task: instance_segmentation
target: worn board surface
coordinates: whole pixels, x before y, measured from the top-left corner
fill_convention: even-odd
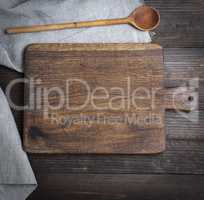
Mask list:
[[[163,55],[161,46],[153,44],[142,45],[134,44],[79,44],[75,45],[67,44],[48,44],[40,45],[36,44],[29,47],[26,52],[25,71],[25,76],[30,80],[34,80],[35,86],[31,87],[26,84],[25,91],[25,101],[28,106],[32,100],[34,106],[29,110],[25,111],[24,116],[24,145],[26,150],[30,152],[43,153],[116,153],[122,154],[149,153],[157,153],[163,151],[165,147],[164,120],[164,114],[163,97],[160,92],[163,88]],[[60,87],[61,92],[55,90]],[[41,92],[39,96],[39,89]]]
[[[200,123],[195,123],[172,111],[166,113],[166,125],[167,143],[165,152],[158,155],[98,155],[74,155],[28,154],[38,182],[38,189],[28,199],[32,200],[57,199],[62,200],[73,199],[77,200],[82,199],[114,199],[123,198],[128,200],[137,199],[143,200],[150,199],[154,199],[161,200],[166,199],[195,200],[203,200],[204,196],[203,186],[204,182],[204,114],[203,110],[204,106],[204,82],[202,81],[204,76],[204,39],[203,34],[204,26],[201,26],[204,16],[204,0],[174,0],[170,1],[156,0],[147,0],[146,3],[157,8],[161,14],[161,25],[156,31],[157,35],[152,39],[164,47],[170,47],[164,50],[165,73],[169,87],[181,84],[176,80],[181,79],[185,82],[196,77],[200,77],[199,101]],[[4,90],[9,83],[16,78],[21,78],[23,75],[4,67],[0,67],[0,86]],[[18,105],[23,105],[23,84],[18,84],[12,92],[12,100]],[[23,111],[12,110],[20,132],[22,137],[23,129]],[[190,48],[180,48],[182,47],[192,47]],[[117,182],[114,177],[117,177]]]

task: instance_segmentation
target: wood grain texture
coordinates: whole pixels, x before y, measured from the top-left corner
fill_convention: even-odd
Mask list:
[[[155,30],[156,34],[153,38],[153,41],[160,44],[164,47],[200,47],[204,47],[204,39],[203,35],[204,29],[203,23],[204,19],[204,0],[173,0],[169,1],[155,0],[145,0],[145,3],[158,9],[160,13],[161,17],[161,21],[159,29]]]
[[[27,49],[25,61],[25,76],[29,79],[37,78],[42,81],[36,85],[43,90],[55,87],[60,88],[66,96],[52,95],[46,98],[42,95],[38,98],[36,94],[37,89],[32,91],[26,87],[25,96],[26,105],[31,98],[36,98],[36,102],[40,102],[40,108],[35,108],[32,110],[27,110],[24,115],[24,144],[25,148],[28,152],[43,153],[115,153],[119,154],[152,153],[157,153],[163,151],[165,147],[164,120],[164,112],[163,97],[160,93],[153,96],[151,91],[162,92],[163,88],[163,53],[160,46],[152,44],[141,45],[133,44],[43,44],[39,45],[37,44]],[[77,110],[72,110],[73,107],[82,106],[87,96],[87,89],[81,84],[76,83],[67,89],[67,82],[73,79],[85,82],[92,93],[97,89],[98,91],[95,96],[91,96],[89,101],[94,98],[94,104],[89,102],[83,109]],[[62,125],[57,122],[62,118],[66,120],[75,117],[79,117],[79,123],[68,124],[71,122]],[[69,101],[69,108],[66,102],[59,109],[53,109],[48,105],[57,106],[62,97],[64,102]],[[81,117],[95,120],[89,124],[84,122],[80,123]],[[124,107],[121,103],[121,94],[125,100]],[[119,119],[119,121],[110,123],[110,119]],[[108,95],[108,97],[104,97],[104,90]],[[53,114],[56,119],[53,124]],[[125,120],[127,115],[130,122]],[[131,121],[135,115],[135,122]],[[131,103],[133,98],[135,104]],[[120,88],[120,93],[116,88]],[[146,121],[148,117],[149,123]]]
[[[30,199],[33,200],[57,199],[61,200],[74,199],[122,199],[133,200],[137,199],[144,200],[162,199],[173,200],[177,199],[182,200],[204,200],[203,184],[204,165],[203,146],[204,118],[203,114],[204,106],[204,83],[201,79],[199,89],[200,117],[200,123],[191,123],[186,119],[174,112],[166,112],[167,134],[167,143],[171,142],[167,149],[166,154],[152,157],[146,156],[105,156],[93,156],[88,155],[78,156],[74,155],[70,156],[54,155],[36,155],[30,154],[30,158],[32,166],[36,174],[39,185],[37,191],[33,193]],[[203,78],[204,70],[204,39],[203,35],[204,29],[203,23],[204,19],[204,15],[203,0],[173,0],[169,1],[157,0],[145,0],[147,4],[157,7],[161,14],[161,23],[160,28],[156,31],[157,35],[153,37],[154,42],[160,43],[164,47],[191,47],[189,48],[165,49],[165,66],[167,86],[172,87],[182,85],[192,78],[197,77]],[[0,67],[0,86],[4,89],[11,80],[16,77],[21,77],[21,75],[10,70]],[[20,132],[22,135],[23,114],[22,112],[12,110]],[[14,101],[19,104],[23,104],[23,95],[22,86],[20,90],[16,88],[12,96]],[[146,158],[147,167],[143,168],[141,160]],[[89,175],[88,173],[108,173],[105,175]],[[133,174],[141,171],[147,175],[139,175]],[[164,175],[150,175],[156,173],[161,173]],[[170,173],[183,175],[168,175]],[[186,174],[200,174],[198,175],[188,175]],[[72,189],[75,193],[69,193]],[[80,173],[87,173],[86,176]],[[121,173],[131,173],[123,175]],[[126,184],[131,189],[127,189]],[[68,174],[75,172],[77,174]],[[167,155],[171,154],[171,158]],[[116,194],[122,194],[122,196]]]
[[[58,87],[64,94],[67,90],[66,83],[67,80],[74,79],[85,81],[90,88],[90,92],[100,88],[98,95],[104,95],[104,90],[101,94],[101,87],[110,92],[114,88],[121,88],[124,92],[126,106],[134,96],[140,95],[137,90],[144,92],[148,91],[151,98],[133,99],[137,106],[126,107],[121,108],[119,99],[124,94],[111,92],[110,96],[99,100],[94,103],[99,109],[93,108],[93,104],[89,104],[80,111],[73,111],[67,108],[66,102],[59,110],[50,109],[50,105],[55,106],[61,101],[60,96],[52,95],[49,98],[42,95],[38,98],[36,95],[37,87],[33,92],[26,87],[25,100],[27,105],[31,99],[29,97],[37,98],[34,103],[40,102],[40,109],[36,108],[25,112],[24,140],[25,148],[28,152],[39,153],[116,153],[124,154],[147,153],[157,153],[164,150],[164,109],[189,110],[192,104],[197,101],[196,93],[193,88],[183,92],[184,87],[176,88],[165,90],[163,86],[164,79],[163,68],[163,55],[161,47],[155,44],[51,44],[35,44],[27,48],[26,57],[25,73],[27,78],[31,79],[42,80],[37,85],[42,91],[51,89]],[[81,106],[86,98],[86,89],[81,89],[81,86],[75,85],[69,92],[71,95],[63,97],[63,102],[69,101],[70,107]],[[66,120],[77,116],[90,119],[95,119],[93,124],[72,124],[70,128],[69,122],[61,124],[52,124],[62,120]],[[119,116],[124,122],[114,123],[109,124],[108,119],[117,119]],[[133,118],[140,122],[136,124],[127,124],[125,120],[133,121]],[[141,121],[146,120],[147,116],[152,123],[140,123]],[[111,102],[113,109],[109,107],[111,98],[117,99],[117,101]],[[98,116],[103,119],[103,123],[98,123]],[[130,80],[130,87],[127,80]],[[119,105],[120,109],[115,110]],[[47,111],[47,117],[44,116]],[[176,97],[174,93],[178,93]],[[154,108],[151,107],[155,104]]]
[[[119,190],[110,193],[114,195],[107,195],[107,190],[100,186],[104,183],[111,191],[115,190],[111,187],[119,184],[127,185],[134,188],[135,193],[133,192],[128,196],[129,191],[122,190],[123,194],[127,194],[126,199],[131,200],[137,198],[142,200],[151,199],[165,199],[174,200],[176,199],[203,200],[203,193],[204,155],[204,139],[203,135],[204,127],[204,82],[202,79],[204,72],[204,61],[203,56],[204,52],[204,48],[174,48],[172,49],[164,49],[165,73],[167,87],[176,87],[187,83],[190,78],[201,77],[199,88],[200,120],[198,123],[193,123],[179,114],[169,110],[166,114],[167,149],[164,154],[153,156],[107,156],[103,155],[99,156],[91,155],[42,155],[30,154],[29,159],[36,175],[39,185],[38,189],[31,195],[30,199],[57,199],[62,200],[69,199],[84,199],[84,197],[96,199],[116,199]],[[6,68],[0,67],[0,87],[4,90],[11,80],[17,78],[21,78],[22,75]],[[19,105],[23,105],[23,86],[19,85],[12,93],[12,100]],[[23,119],[23,112],[12,110],[20,132],[22,135]],[[80,185],[84,192],[79,191],[79,184],[85,179],[90,183],[89,188],[85,188],[84,184]],[[136,173],[151,174],[163,174],[161,175],[136,175]],[[70,194],[71,188],[76,188],[74,193]],[[100,188],[100,192],[96,193],[94,188]],[[89,182],[92,180],[102,180],[100,182]],[[152,184],[147,180],[151,177]],[[181,175],[166,175],[168,174],[183,174]],[[114,177],[120,177],[118,182]],[[88,174],[101,174],[92,176]],[[107,180],[113,181],[111,185]],[[94,176],[98,178],[93,179]],[[190,174],[196,174],[195,176]]]
[[[182,139],[182,136],[178,134],[178,139],[173,133],[171,137],[171,131],[169,131],[170,124],[168,127],[168,137],[166,147],[166,151],[160,155],[151,155],[145,156],[137,155],[100,155],[96,156],[84,155],[52,155],[48,156],[44,155],[31,155],[30,158],[32,165],[36,171],[35,170],[36,174],[51,173],[62,173],[70,174],[74,173],[89,174],[89,173],[94,174],[138,174],[184,174],[186,175],[191,174],[195,174],[199,175],[204,174],[203,166],[204,160],[204,147],[203,137],[191,138],[188,133],[186,138],[189,137],[189,139]],[[176,123],[176,121],[174,125],[180,126]],[[173,128],[174,131],[177,128]]]
[[[33,154],[29,156],[32,165],[37,175],[49,173],[53,174],[70,173],[106,173],[110,174],[115,173],[149,173],[147,174],[158,173],[164,174],[168,173],[175,174],[204,174],[204,155],[203,157],[204,149],[204,139],[203,135],[204,127],[204,120],[203,103],[204,95],[203,91],[204,83],[201,79],[199,89],[199,102],[200,106],[199,115],[200,119],[198,123],[190,122],[188,119],[173,111],[168,111],[166,114],[167,149],[164,154],[153,156],[110,156],[100,155],[102,156],[88,155],[79,156],[74,155],[70,156],[66,155],[37,155]],[[188,82],[188,80],[197,77],[202,77],[204,72],[203,63],[204,63],[203,56],[204,48],[176,48],[174,49],[165,49],[164,53],[166,84],[169,87],[176,87]],[[20,78],[22,75],[11,70],[0,67],[0,84],[3,89],[5,89],[9,82],[15,78]],[[19,105],[23,105],[23,95],[22,86],[19,85],[20,89],[16,88],[12,93],[13,100]],[[22,125],[23,123],[22,112],[16,111],[13,110],[17,124],[21,134],[22,132]],[[190,117],[197,117],[193,115]]]
[[[98,199],[103,200],[114,200],[118,199],[125,200],[131,200],[140,199],[149,200],[158,199],[173,200],[177,199],[182,200],[194,200],[192,199],[201,200],[204,198],[203,188],[204,182],[204,176],[193,176],[171,175],[143,175],[127,174],[123,175],[119,174],[103,174],[99,175],[91,174],[87,175],[75,174],[70,174],[70,175],[62,173],[63,174],[51,174],[47,175],[43,174],[37,177],[39,181],[39,186],[36,192],[32,194],[29,200],[42,199],[51,200],[55,200],[57,199],[62,200],[66,199],[67,200],[78,199],[80,200],[85,199],[94,200]]]

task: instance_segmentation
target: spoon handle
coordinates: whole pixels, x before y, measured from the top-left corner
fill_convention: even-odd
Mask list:
[[[90,21],[77,22],[65,23],[56,24],[38,25],[29,26],[15,27],[7,28],[5,32],[8,34],[26,33],[37,32],[47,31],[58,30],[69,29],[87,27],[99,26],[116,25],[121,24],[125,24],[129,23],[129,22],[128,18],[119,18],[117,19],[109,19]]]

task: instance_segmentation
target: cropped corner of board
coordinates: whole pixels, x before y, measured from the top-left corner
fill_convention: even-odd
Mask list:
[[[98,154],[153,154],[165,151],[165,132],[163,96],[159,92],[154,96],[155,106],[152,106],[153,97],[142,99],[135,99],[137,106],[130,105],[126,106],[128,99],[133,97],[134,88],[145,88],[150,91],[154,88],[164,89],[163,83],[164,79],[163,52],[162,47],[156,44],[134,44],[37,44],[29,45],[25,53],[25,77],[33,81],[33,89],[29,84],[25,84],[25,104],[31,106],[24,113],[24,147],[27,152],[36,153],[74,153],[85,154],[89,153]],[[100,109],[95,109],[90,101],[79,111],[68,109],[66,103],[69,102],[69,106],[73,108],[82,105],[86,96],[87,89],[78,83],[69,86],[67,94],[67,80],[81,80],[88,85],[91,94],[98,88],[99,97],[106,89],[110,98],[98,99],[93,103]],[[83,123],[73,123],[73,119],[79,118],[84,115],[87,119],[92,119],[91,124]],[[58,105],[62,98],[61,93],[63,94],[63,105],[58,109],[51,109],[51,107]],[[121,94],[119,91],[124,91],[125,94],[130,93],[123,101],[119,101]],[[136,123],[129,123],[126,118],[136,119]],[[108,123],[111,118],[118,119],[118,121],[113,123]],[[109,109],[110,101],[113,108],[120,107],[120,109]],[[59,88],[63,91],[59,93],[52,88]],[[47,95],[44,91],[50,91],[54,90]],[[119,104],[124,103],[125,107]],[[98,121],[98,117],[103,119]],[[137,122],[138,118],[142,122]]]

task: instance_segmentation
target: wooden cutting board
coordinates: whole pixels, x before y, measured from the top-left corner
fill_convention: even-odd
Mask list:
[[[28,79],[30,83],[25,84],[25,102],[29,107],[24,114],[24,146],[26,151],[37,153],[68,153],[137,154],[158,153],[165,150],[165,124],[164,119],[165,109],[182,109],[187,110],[188,106],[186,99],[190,93],[186,92],[186,97],[177,98],[172,104],[172,99],[175,89],[165,89],[163,84],[164,80],[163,52],[161,46],[154,44],[34,44],[27,48],[25,56],[25,75]]]

